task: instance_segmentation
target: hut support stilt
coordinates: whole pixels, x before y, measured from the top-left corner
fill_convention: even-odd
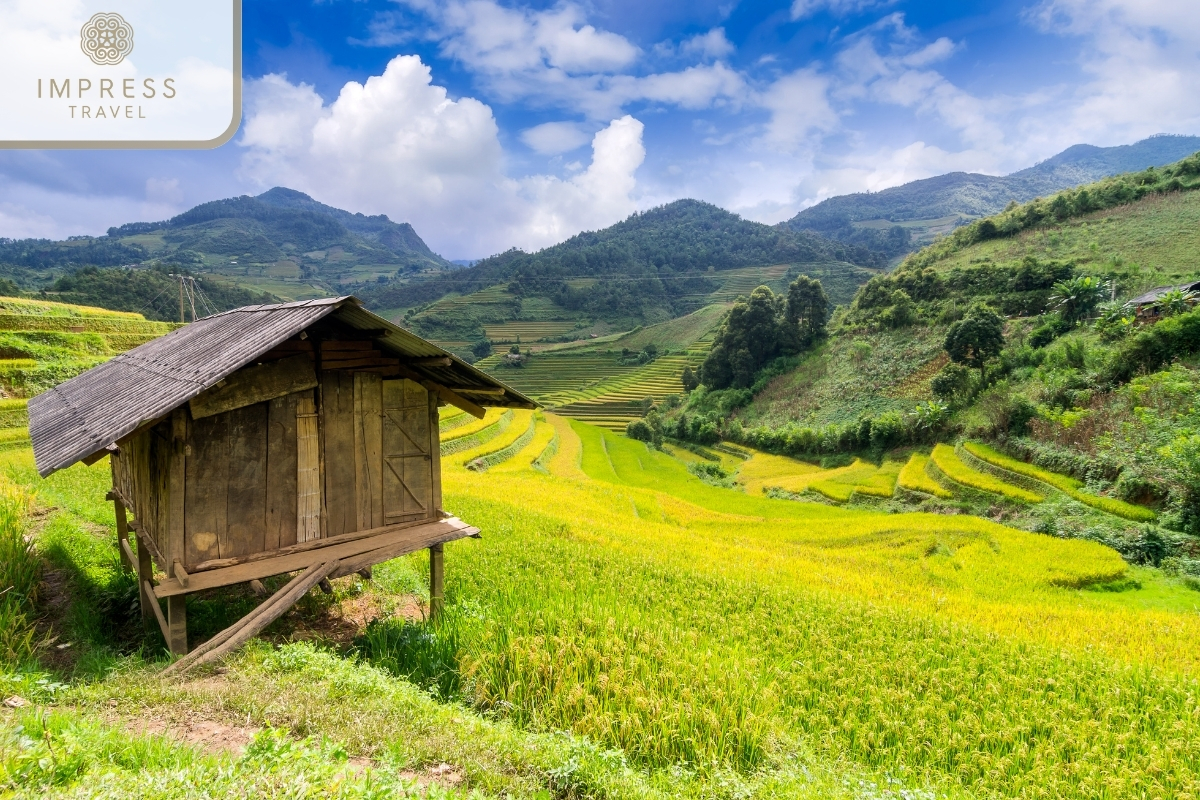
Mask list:
[[[430,561],[430,602],[429,607],[430,619],[435,619],[442,613],[444,606],[444,547],[442,543],[432,545],[429,549]]]
[[[186,606],[184,595],[177,595],[167,598],[168,608],[167,618],[169,631],[168,648],[173,655],[183,656],[188,652],[187,635]]]

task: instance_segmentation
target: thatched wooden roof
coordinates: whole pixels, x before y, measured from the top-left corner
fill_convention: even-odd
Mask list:
[[[364,309],[356,298],[347,296],[281,304],[249,306],[203,318],[120,355],[36,397],[29,401],[30,432],[37,468],[43,476],[99,454],[146,423],[160,419],[273,348],[327,317],[357,331],[369,332],[379,349],[407,361],[406,370],[475,405],[534,408],[536,403],[441,348]]]

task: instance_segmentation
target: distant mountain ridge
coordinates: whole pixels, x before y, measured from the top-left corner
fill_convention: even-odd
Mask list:
[[[874,269],[884,268],[886,261],[877,251],[833,241],[819,235],[750,221],[709,203],[686,198],[633,215],[603,230],[582,232],[561,243],[530,254],[515,249],[480,260],[473,266],[411,282],[391,281],[363,288],[363,299],[376,308],[405,308],[429,303],[449,294],[466,295],[497,284],[519,283],[523,292],[551,298],[564,307],[586,307],[594,313],[648,318],[642,306],[670,307],[672,295],[688,293],[687,281],[705,281],[707,272],[785,263],[839,263]]]
[[[1079,144],[1033,166],[1005,176],[956,172],[911,182],[874,193],[856,193],[830,198],[802,211],[784,224],[791,229],[813,231],[837,240],[887,251],[894,256],[970,220],[998,213],[1010,202],[1020,203],[1109,176],[1172,163],[1200,150],[1200,136],[1157,135],[1130,145],[1107,147]],[[912,241],[901,248],[895,243],[907,237],[891,229],[907,230]],[[885,239],[890,234],[893,240],[891,247]]]

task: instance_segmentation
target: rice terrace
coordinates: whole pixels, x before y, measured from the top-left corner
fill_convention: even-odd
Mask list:
[[[479,0],[234,5],[233,40],[215,36],[209,3],[105,9],[47,0],[1,6],[0,62],[62,58],[76,93],[148,87],[147,64],[175,78],[152,123],[221,110],[223,137],[142,140],[114,113],[103,139],[16,136],[21,120],[1,119],[0,252],[0,800],[225,798],[475,800],[1200,800],[1200,137],[1154,130],[1195,131],[1199,41],[1182,4],[1045,0],[1034,7],[788,0],[759,3]],[[123,25],[120,59],[102,65],[78,46],[86,17]],[[192,52],[219,40],[233,72]]]

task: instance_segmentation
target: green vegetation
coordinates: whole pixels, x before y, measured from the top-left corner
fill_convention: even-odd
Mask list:
[[[755,289],[748,299],[737,301],[717,330],[712,347],[701,368],[700,379],[711,389],[746,388],[752,384],[762,368],[773,359],[795,355],[824,336],[828,307],[828,301],[819,281],[801,275],[789,287],[786,295],[776,295],[766,286]]]
[[[89,305],[145,314],[151,319],[180,322],[179,281],[171,275],[180,271],[180,267],[159,265],[148,269],[115,268],[107,269],[85,267],[58,278],[44,294],[66,303]],[[195,279],[195,299],[188,297],[184,320],[193,321],[193,301],[196,316],[203,316],[251,304],[279,302],[272,294],[252,292],[223,280],[201,276]]]
[[[302,781],[313,796],[467,796],[709,797],[729,790],[744,796],[855,797],[887,791],[957,797],[1032,794],[1121,797],[1195,790],[1193,673],[1200,667],[1192,644],[1197,632],[1185,581],[1134,571],[1103,546],[1021,532],[967,516],[876,513],[766,497],[696,478],[685,462],[589,425],[529,415],[477,445],[480,453],[508,453],[483,473],[463,468],[466,451],[443,460],[447,508],[485,531],[485,539],[450,547],[447,613],[435,624],[389,616],[423,580],[417,556],[380,566],[370,587],[353,577],[336,581],[334,596],[301,607],[217,674],[193,681],[163,682],[154,677],[156,647],[98,623],[95,598],[118,597],[111,512],[103,500],[107,466],[75,467],[42,482],[33,475],[27,450],[2,456],[3,471],[57,507],[37,545],[74,578],[72,594],[87,604],[61,622],[77,653],[76,677],[49,691],[29,680],[11,685],[37,705],[53,700],[54,712],[35,707],[0,720],[0,774],[21,796],[114,795],[151,786],[166,797],[276,792]],[[822,468],[744,451],[762,479],[791,468],[822,476],[823,487],[853,496],[890,493],[903,461]],[[205,753],[157,736],[128,732],[150,718],[247,727],[245,752]],[[349,645],[276,641],[308,635],[298,621],[369,601],[382,610]],[[213,598],[193,598],[192,617],[217,611]],[[455,783],[439,786],[433,769],[444,762]],[[1115,592],[1078,589],[1123,582],[1136,588]],[[514,428],[534,435],[517,449]]]
[[[422,306],[450,294],[465,295],[495,286],[504,286],[516,296],[548,298],[563,309],[605,319],[653,323],[695,309],[685,305],[687,295],[713,293],[722,271],[746,267],[806,263],[830,266],[838,263],[881,269],[885,262],[879,254],[864,248],[836,243],[815,235],[751,222],[709,204],[691,200],[682,200],[635,215],[602,231],[582,233],[558,245],[530,254],[514,250],[484,259],[468,269],[407,283],[385,283],[363,289],[363,297],[372,306],[386,308]]]

